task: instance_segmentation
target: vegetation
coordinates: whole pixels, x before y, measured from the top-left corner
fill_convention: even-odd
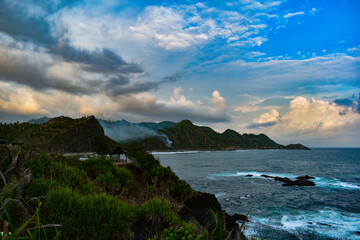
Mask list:
[[[141,232],[143,236],[151,237],[155,235],[162,235],[165,229],[173,227],[178,228],[187,224],[181,220],[177,213],[177,204],[192,193],[191,187],[185,182],[181,180],[168,168],[162,167],[154,157],[135,145],[129,145],[127,149],[129,157],[135,163],[119,166],[115,166],[106,156],[80,161],[73,157],[68,157],[36,151],[10,145],[1,145],[0,150],[1,159],[0,163],[2,180],[1,199],[3,203],[1,218],[4,222],[11,222],[7,232],[17,233],[21,232],[21,237],[28,237],[34,234],[26,230],[37,228],[41,229],[41,239],[53,239],[59,237],[59,225],[61,229],[61,239],[132,239],[137,232]],[[36,205],[40,198],[43,203],[41,209],[41,214]]]
[[[172,227],[168,229],[165,229],[164,232],[163,237],[159,238],[157,237],[159,236],[155,236],[150,240],[180,240],[178,239],[185,240],[208,240],[209,238],[207,230],[205,230],[203,234],[199,235],[192,229],[190,225],[186,225],[185,227],[181,227],[177,229]]]
[[[194,125],[191,121],[187,120],[180,121],[182,122],[169,124],[169,122],[156,124],[143,123],[143,125],[167,135],[172,142],[171,150],[217,150],[246,149],[309,149],[301,144],[292,144],[285,146],[276,143],[264,134],[254,135],[256,134],[240,134],[234,130],[228,129],[222,133],[219,133],[208,127]],[[149,150],[168,150],[169,148],[164,144],[162,140],[156,137],[151,137],[149,138],[137,141],[138,144]]]
[[[20,139],[25,146],[36,148],[49,152],[60,153],[67,153],[88,152],[97,151],[102,154],[108,151],[115,149],[119,144],[104,135],[104,131],[98,122],[93,116],[76,119],[61,116],[61,117],[54,118],[42,124],[18,123],[8,124],[4,123],[0,123],[0,140],[5,143],[12,143]]]

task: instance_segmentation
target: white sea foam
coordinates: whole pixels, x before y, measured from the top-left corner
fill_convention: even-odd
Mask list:
[[[344,189],[353,190],[360,189],[360,187],[354,183],[344,182],[336,178],[332,179],[317,177],[317,178],[313,180],[316,184],[317,186],[326,188],[337,189]]]
[[[313,212],[306,211],[294,213],[287,213],[278,218],[274,217],[275,215],[270,218],[258,218],[254,217],[250,220],[254,223],[265,225],[274,229],[287,231],[296,234],[316,233],[317,234],[323,236],[335,238],[360,239],[360,236],[355,232],[360,231],[360,214],[355,214],[327,208]],[[249,228],[257,228],[256,224],[252,224]],[[251,233],[254,229],[250,229]]]
[[[200,151],[174,151],[172,152],[151,152],[151,154],[156,155],[166,155],[181,154],[193,154],[202,152]]]
[[[275,177],[276,176],[284,178],[296,179],[295,178],[300,175],[296,175],[287,173],[273,173],[265,172],[249,171],[245,171],[243,172],[229,172],[217,173],[209,174],[208,176],[212,178],[223,177],[242,177],[261,178],[265,178],[261,175],[266,175]],[[334,189],[340,189],[355,190],[360,189],[360,186],[357,185],[353,183],[341,181],[341,180],[334,178],[333,179],[329,178],[315,177],[315,179],[313,179],[309,180],[315,182],[317,187],[327,188]],[[269,180],[273,180],[270,177]]]

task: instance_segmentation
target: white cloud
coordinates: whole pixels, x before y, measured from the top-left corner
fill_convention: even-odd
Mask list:
[[[341,129],[356,122],[360,121],[360,114],[353,112],[351,107],[345,107],[339,106],[334,103],[332,104],[327,101],[317,100],[313,98],[311,101],[303,97],[298,97],[290,102],[290,106],[289,110],[286,114],[282,116],[281,121],[281,125],[291,130],[302,132],[325,132],[323,131],[329,132],[335,130]]]
[[[34,93],[31,89],[24,87],[19,87],[14,91],[7,91],[12,86],[9,84],[0,82],[0,110],[1,112],[21,114],[27,115],[38,114],[49,114],[34,98]]]
[[[336,134],[343,131],[347,128],[352,126],[352,125],[360,123],[360,114],[352,110],[352,107],[348,107],[340,106],[336,104],[321,100],[317,100],[313,98],[310,100],[300,96],[293,99],[290,103],[290,105],[286,113],[281,116],[278,111],[274,110],[260,115],[261,116],[252,120],[254,124],[249,127],[270,127],[273,132],[280,131],[283,135],[290,134],[310,134],[314,135],[319,134],[329,135]]]
[[[307,12],[309,13],[307,14],[311,15],[315,15],[319,10],[320,9],[313,8]]]
[[[255,118],[253,121],[253,123],[258,124],[262,124],[275,123],[279,120],[279,116],[280,116],[279,112],[274,109],[270,110],[272,111],[262,114],[261,114],[259,118]]]
[[[0,82],[0,112],[4,114],[15,114],[25,116],[44,115],[53,116],[64,115],[72,117],[78,117],[86,115],[93,115],[108,119],[121,119],[126,117],[130,120],[141,119],[142,122],[146,119],[154,121],[165,120],[173,120],[178,121],[186,118],[193,121],[204,122],[212,122],[227,121],[228,117],[226,113],[227,109],[226,101],[217,90],[213,91],[211,98],[207,98],[209,102],[205,103],[199,101],[193,102],[182,95],[182,87],[175,88],[173,93],[168,100],[162,100],[148,93],[143,93],[124,95],[110,98],[103,94],[83,95],[74,95],[69,93],[53,90],[45,92],[41,92],[25,87],[21,87],[8,83],[4,83]]]
[[[196,16],[187,20],[184,17],[184,12],[178,11],[174,9],[165,7],[155,7],[147,7],[142,16],[138,18],[137,23],[133,26],[128,27],[132,32],[135,39],[143,41],[153,40],[157,46],[170,50],[171,49],[184,48],[208,39],[209,38],[207,34],[197,31],[197,28],[190,29],[186,29],[189,22],[199,20]]]
[[[268,1],[264,3],[258,2],[260,1],[252,0],[241,0],[240,3],[242,3],[244,5],[243,9],[248,10],[246,9],[253,10],[266,10],[271,9],[278,6],[283,2],[279,1]]]
[[[360,56],[360,45],[355,47],[349,48],[346,50],[355,56]]]
[[[304,15],[305,13],[303,11],[299,11],[301,12],[289,13],[285,15],[284,14],[284,18],[288,18],[296,16]]]
[[[318,56],[305,59],[267,58],[260,58],[257,62],[251,61],[239,60],[227,63],[223,66],[213,69],[213,71],[220,72],[231,72],[238,75],[244,85],[252,90],[259,91],[259,83],[264,88],[271,89],[275,89],[281,86],[283,88],[287,85],[293,88],[292,91],[294,91],[294,84],[300,84],[303,86],[312,85],[331,84],[335,85],[337,84],[352,83],[357,84],[357,80],[360,76],[359,65],[360,61],[360,57],[355,57],[344,54],[328,54],[330,55]],[[300,87],[296,85],[295,87]]]

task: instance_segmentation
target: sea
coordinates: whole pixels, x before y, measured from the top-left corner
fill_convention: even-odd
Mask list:
[[[163,166],[169,166],[182,179],[186,180],[195,190],[215,194],[223,209],[232,215],[236,213],[247,215],[250,220],[242,227],[246,236],[252,236],[262,239],[360,239],[360,148],[315,148],[311,150],[248,150],[203,152],[199,151],[181,152],[153,152]],[[298,176],[309,175],[316,178],[312,180],[317,184],[313,187],[283,186],[281,182],[277,182],[272,179],[262,177],[263,174],[272,176],[287,177],[293,179]]]

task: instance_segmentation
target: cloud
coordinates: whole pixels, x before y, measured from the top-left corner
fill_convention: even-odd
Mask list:
[[[42,108],[40,104],[33,99],[33,94],[30,89],[26,88],[17,88],[17,92],[11,92],[7,91],[9,84],[1,84],[0,93],[0,112],[8,114],[29,115],[35,115],[48,114],[48,111]]]
[[[68,32],[67,27],[56,21],[56,15],[51,15],[71,5],[65,1],[56,3],[54,7],[44,4],[39,6],[35,3],[19,1],[3,1],[1,2],[0,27],[0,46],[0,81],[14,82],[28,86],[38,90],[54,89],[74,94],[92,94],[104,91],[112,96],[118,94],[127,94],[155,89],[161,84],[169,81],[158,81],[130,83],[134,77],[145,74],[145,70],[138,64],[125,61],[119,54],[112,50],[106,48],[90,50],[73,46],[67,36]],[[114,79],[126,80],[126,84],[114,81]],[[109,86],[115,87],[110,90]]]
[[[266,10],[264,11],[272,10],[273,8],[278,6],[282,4],[282,1],[269,1],[262,3],[258,1],[254,0],[242,0],[239,2],[245,6],[241,7],[246,10]]]
[[[342,106],[335,103],[331,103],[327,101],[313,99],[309,100],[300,96],[295,98],[290,102],[290,106],[286,113],[281,116],[276,110],[273,110],[260,116],[259,118],[255,118],[249,128],[272,127],[272,131],[281,131],[288,134],[334,134],[342,131],[346,128],[350,127],[360,122],[360,114],[353,111],[352,107]]]
[[[330,54],[321,57],[317,56],[305,59],[268,58],[261,58],[256,61],[251,61],[239,60],[226,63],[217,67],[213,67],[212,71],[219,74],[225,72],[237,76],[237,80],[241,80],[243,87],[246,87],[247,91],[251,91],[255,94],[266,93],[272,90],[277,92],[271,92],[277,94],[281,90],[287,95],[295,95],[300,89],[304,90],[308,85],[316,91],[320,89],[316,86],[333,85],[341,85],[339,86],[350,85],[357,86],[360,75],[360,58],[351,56],[344,54]],[[310,88],[307,92],[311,91]]]
[[[320,10],[316,8],[312,8],[312,9],[308,11],[308,14],[311,16],[316,14],[316,13]]]
[[[83,64],[85,70],[97,72],[134,73],[139,73],[144,71],[139,65],[132,63],[128,63],[123,60],[121,56],[109,49],[104,49],[91,51],[84,49],[74,48],[66,37],[67,30],[65,26],[56,25],[57,29],[54,30],[54,24],[46,14],[49,13],[45,7],[37,5],[41,14],[38,12],[33,13],[31,10],[33,6],[32,3],[25,4],[14,0],[15,1],[2,1],[2,14],[0,14],[0,31],[7,34],[19,41],[29,41],[40,47],[42,47],[50,53],[62,58],[65,61],[79,63]],[[62,7],[66,7],[66,4],[63,4],[54,9],[58,10]]]
[[[255,118],[253,121],[253,123],[247,128],[254,128],[267,127],[275,125],[279,120],[280,116],[279,112],[274,109],[267,113],[261,114],[259,118]]]
[[[141,119],[142,122],[145,118],[152,121],[168,120],[179,121],[184,119],[188,119],[199,122],[223,122],[228,120],[226,101],[216,89],[212,94],[212,97],[207,99],[208,101],[204,103],[193,102],[185,97],[182,93],[182,87],[175,88],[173,93],[169,99],[165,100],[159,99],[155,96],[145,92],[133,94],[120,95],[112,97],[98,93],[91,95],[75,95],[64,92],[59,92],[55,90],[51,90],[47,92],[39,92],[27,87],[21,87],[8,83],[0,82],[0,112],[6,115],[11,114],[19,116],[24,120],[24,116],[37,116],[50,115],[52,116],[65,115],[73,117],[78,117],[86,115],[94,115],[101,118],[110,119],[121,119],[126,117],[130,120]],[[0,117],[0,121],[4,121],[5,117]]]
[[[162,47],[168,50],[188,47],[194,44],[205,41],[210,37],[207,34],[196,31],[196,28],[191,29],[187,27],[191,22],[196,21],[196,17],[188,19],[184,18],[185,12],[166,7],[151,6],[146,8],[145,12],[138,18],[137,23],[133,26],[128,27],[133,33],[135,39],[142,41],[146,41],[152,40],[157,46]]]
[[[288,18],[296,16],[304,15],[305,13],[302,11],[298,12],[292,13],[286,13],[288,14],[284,15],[284,18]]]

